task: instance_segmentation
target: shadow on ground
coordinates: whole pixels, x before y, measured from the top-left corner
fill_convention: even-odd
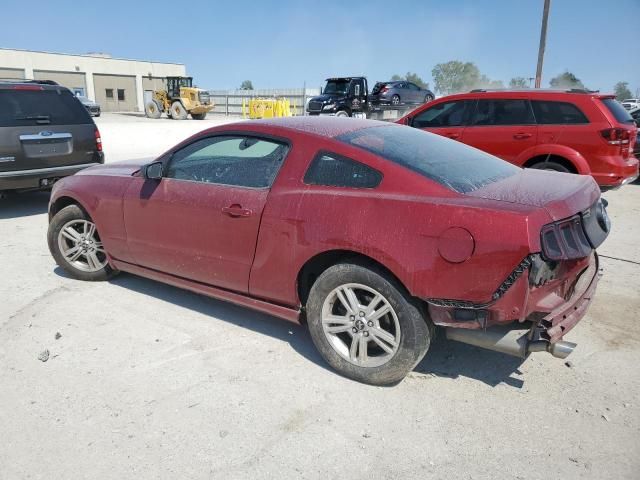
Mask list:
[[[152,280],[124,273],[109,281],[114,285],[134,291],[202,314],[238,326],[275,338],[287,343],[297,352],[308,360],[328,370],[333,371],[324,361],[313,344],[305,326],[298,325],[275,317],[184,290]],[[461,376],[480,381],[492,387],[502,383],[518,388],[522,387],[523,381],[511,376],[520,374],[519,367],[522,363],[521,359],[447,340],[439,331],[427,355],[415,369],[413,376],[430,375],[454,379]],[[68,279],[68,275],[58,266],[55,273]]]
[[[0,219],[5,219],[42,214],[47,212],[50,195],[50,191],[39,191],[37,192],[11,193],[0,199]]]

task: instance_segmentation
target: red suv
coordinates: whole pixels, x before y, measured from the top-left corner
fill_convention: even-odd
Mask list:
[[[629,113],[616,101],[614,96],[578,90],[513,90],[493,91],[479,90],[443,97],[414,110],[397,122],[445,136],[485,151],[519,166],[533,168],[592,175],[602,189],[614,188],[633,181],[638,175],[638,161],[633,154],[637,128]]]

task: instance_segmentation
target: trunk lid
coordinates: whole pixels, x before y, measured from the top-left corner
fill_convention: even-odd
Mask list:
[[[566,218],[591,208],[601,195],[598,185],[591,176],[562,173],[531,169],[524,169],[519,173],[467,193],[464,195],[480,198],[500,201],[537,207],[545,209],[554,221]]]

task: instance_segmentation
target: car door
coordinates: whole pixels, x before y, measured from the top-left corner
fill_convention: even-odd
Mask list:
[[[527,149],[536,145],[538,130],[530,103],[527,99],[479,99],[477,103],[470,121],[462,136],[462,142],[511,162],[515,161],[520,153]]]
[[[192,280],[241,292],[247,292],[250,271],[254,256],[260,221],[270,188],[290,147],[285,143],[257,137],[240,135],[218,135],[198,139],[175,152],[163,165],[163,178],[159,181],[140,177],[133,181],[124,196],[124,219],[129,250],[136,263],[142,266]]]
[[[451,139],[460,140],[462,136],[475,102],[474,100],[465,100],[464,99],[434,103],[430,103],[428,108],[421,110],[414,116],[410,117],[409,124],[414,127],[444,136]]]
[[[408,98],[409,98],[411,103],[421,103],[425,99],[420,97],[422,93],[417,85],[413,84],[414,83],[407,82],[406,85],[407,86]]]

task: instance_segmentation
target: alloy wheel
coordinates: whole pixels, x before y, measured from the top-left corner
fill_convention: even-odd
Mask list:
[[[322,309],[322,325],[323,331],[332,348],[344,359],[355,365],[363,367],[376,367],[384,364],[391,360],[399,348],[401,332],[397,314],[387,299],[379,292],[365,285],[354,283],[349,283],[338,287],[331,291],[324,301]]]
[[[102,243],[97,233],[95,224],[89,221],[81,219],[77,219],[67,222],[62,228],[58,236],[58,244],[61,252],[64,258],[70,265],[79,270],[86,272],[97,272],[104,268],[108,263],[107,256]]]

